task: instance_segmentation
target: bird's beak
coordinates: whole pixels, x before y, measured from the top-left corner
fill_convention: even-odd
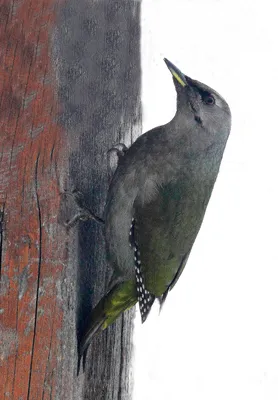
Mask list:
[[[182,87],[187,86],[188,84],[187,78],[175,65],[171,63],[168,59],[164,58],[164,60],[166,64],[173,76],[179,83]]]

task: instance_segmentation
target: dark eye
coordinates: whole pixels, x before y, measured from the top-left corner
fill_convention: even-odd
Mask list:
[[[207,105],[214,105],[215,103],[215,99],[213,95],[209,94],[204,94],[202,98],[203,102]]]

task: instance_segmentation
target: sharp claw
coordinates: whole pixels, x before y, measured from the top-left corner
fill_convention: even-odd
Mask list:
[[[98,223],[100,224],[104,224],[104,220],[93,213],[90,208],[86,206],[84,198],[84,194],[76,189],[75,188],[72,192],[68,191],[66,191],[62,194],[68,195],[73,197],[76,203],[80,209],[80,212],[75,215],[72,219],[66,222],[65,223],[66,228],[70,228],[74,226],[79,220],[85,221],[89,219],[93,220]]]
[[[110,149],[109,149],[107,153],[111,153],[114,152],[116,153],[118,157],[122,157],[124,156],[126,151],[128,150],[127,146],[123,143],[119,143],[117,144]]]
[[[77,213],[77,214],[73,216],[73,218],[65,222],[64,224],[67,229],[69,229],[76,225],[78,221],[82,220],[83,221],[89,219],[88,215],[83,213]]]

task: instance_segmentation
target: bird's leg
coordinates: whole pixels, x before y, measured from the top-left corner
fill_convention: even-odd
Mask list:
[[[118,143],[110,149],[109,149],[107,153],[110,154],[114,152],[117,156],[119,158],[123,157],[128,149],[126,145],[123,143]]]
[[[90,219],[102,225],[106,222],[101,218],[94,214],[91,209],[87,206],[85,202],[83,193],[75,189],[71,192],[66,191],[62,194],[65,194],[73,197],[75,202],[81,210],[77,213],[68,221],[65,224],[66,227],[69,228],[73,227],[78,221],[85,221]]]

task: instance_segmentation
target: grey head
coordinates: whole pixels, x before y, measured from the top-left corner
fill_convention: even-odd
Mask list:
[[[229,106],[222,96],[213,89],[206,85],[185,75],[173,64],[168,59],[163,59],[173,76],[173,80],[177,94],[177,109],[175,117],[170,123],[175,125],[175,132],[180,132],[181,135],[185,134],[187,141],[187,145],[193,150],[204,150],[215,143],[225,145],[229,135],[231,127],[231,114]]]

